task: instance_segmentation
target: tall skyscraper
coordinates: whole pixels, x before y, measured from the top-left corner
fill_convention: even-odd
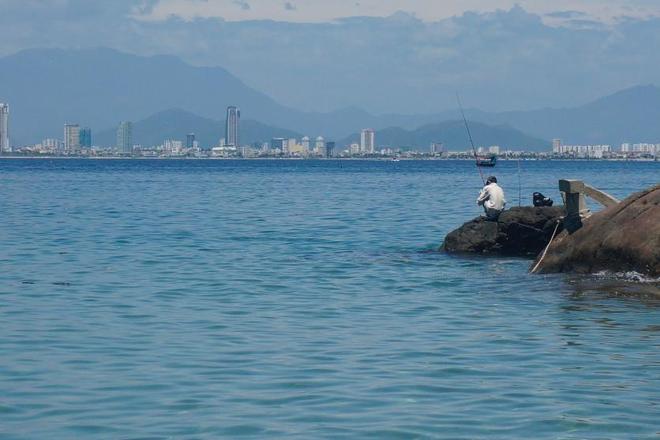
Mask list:
[[[333,156],[336,147],[336,143],[333,141],[328,141],[330,142],[326,142],[326,144],[325,153],[328,158]]]
[[[240,108],[233,106],[227,107],[226,122],[226,145],[236,147],[240,146],[239,130],[240,118]]]
[[[117,148],[120,153],[127,154],[131,154],[133,145],[132,132],[132,122],[128,121],[124,121],[119,124],[117,131]]]
[[[361,140],[360,149],[362,153],[373,154],[375,150],[375,131],[372,129],[363,129],[361,132]]]
[[[8,122],[9,114],[9,105],[4,103],[0,103],[0,153],[9,152],[11,151],[9,140],[9,120]]]
[[[195,145],[195,134],[193,133],[191,133],[187,135],[186,142],[186,148],[193,148]]]
[[[320,155],[325,156],[325,139],[321,136],[316,137],[314,152]]]
[[[85,127],[87,128],[84,128],[80,129],[80,146],[83,148],[91,148],[92,144],[92,133],[91,128]]]
[[[561,152],[562,140],[560,139],[553,139],[552,143],[553,147],[553,152],[555,153],[559,153]]]
[[[64,152],[67,154],[74,154],[79,152],[80,148],[80,128],[78,124],[64,124]]]

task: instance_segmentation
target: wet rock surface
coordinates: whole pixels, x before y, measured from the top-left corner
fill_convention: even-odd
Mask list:
[[[648,190],[632,195],[620,203],[595,214],[583,221],[583,227],[570,235],[565,231],[554,240],[538,269],[540,273],[564,272],[585,273],[595,273],[603,271],[618,273],[633,271],[654,277],[660,277],[660,184]]]
[[[448,234],[441,249],[450,253],[470,253],[515,256],[536,257],[547,245],[551,238],[556,225],[565,212],[563,207],[516,207],[505,211],[501,214],[497,222],[489,221],[484,217],[475,218]],[[563,230],[560,223],[559,231]]]

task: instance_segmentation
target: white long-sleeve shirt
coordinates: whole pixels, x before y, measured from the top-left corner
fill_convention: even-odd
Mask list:
[[[506,201],[504,197],[504,193],[501,187],[496,183],[492,183],[485,186],[482,190],[477,200],[477,204],[485,207],[487,211],[494,211],[499,212],[503,211],[506,204]]]

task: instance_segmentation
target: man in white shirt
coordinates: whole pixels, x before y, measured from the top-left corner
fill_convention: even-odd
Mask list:
[[[497,183],[497,178],[491,175],[486,181],[486,185],[481,191],[477,200],[477,204],[484,207],[487,219],[492,221],[496,221],[501,213],[504,209],[506,202],[502,188]]]

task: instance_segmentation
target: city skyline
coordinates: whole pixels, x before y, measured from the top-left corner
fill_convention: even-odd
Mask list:
[[[264,142],[259,146],[255,144],[249,146],[240,144],[240,109],[236,106],[229,106],[226,112],[225,131],[234,143],[228,143],[224,137],[218,146],[210,146],[207,150],[214,156],[228,156],[255,157],[284,155],[291,157],[333,157],[336,147],[336,141],[327,142],[323,136],[317,136],[313,145],[309,136],[303,136],[299,143],[296,138],[272,138],[270,143]],[[637,157],[650,157],[655,158],[660,150],[660,143],[636,142],[638,143],[625,142],[617,149],[608,144],[564,144],[561,138],[552,139],[551,153],[554,157],[598,159],[602,158]],[[118,125],[116,147],[118,152],[124,155],[134,154],[137,147],[139,154],[153,151],[175,156],[186,155],[192,152],[199,156],[205,149],[197,142],[195,133],[189,131],[185,136],[185,142],[173,139],[167,139],[159,146],[145,147],[141,145],[133,145],[133,122],[123,121]],[[81,128],[79,124],[65,123],[63,141],[52,139],[44,139],[41,144],[34,146],[40,151],[70,155],[84,154],[100,147],[93,145],[91,128],[85,127]],[[377,146],[375,140],[376,130],[369,128],[360,130],[360,144],[345,145],[337,157],[364,156],[386,156],[397,155],[403,152],[415,155],[425,155],[422,151],[394,145]],[[451,151],[445,149],[443,143],[434,141],[429,144],[428,152],[431,156],[446,157],[460,157],[465,154],[470,155],[470,151]],[[526,154],[525,150],[503,150],[498,144],[486,147],[480,146],[477,152],[499,155]],[[0,134],[7,140],[9,131],[8,116],[8,103],[0,105]],[[0,149],[2,153],[11,152],[11,143],[4,141],[10,148]],[[19,152],[26,151],[19,147]]]
[[[231,105],[250,109],[246,141],[250,141],[251,121],[263,122],[273,128],[289,130],[290,134],[321,133],[326,137],[341,140],[365,127],[381,130],[390,127],[398,127],[408,130],[445,120],[453,120],[461,115],[457,109],[438,113],[400,114],[372,114],[358,108],[348,108],[328,113],[308,113],[281,105],[259,91],[247,87],[236,77],[223,70],[198,68],[171,57],[138,57],[105,49],[63,51],[48,49],[29,51],[18,57],[0,60],[0,82],[7,87],[0,91],[0,101],[12,103],[12,143],[23,144],[53,136],[53,130],[60,130],[62,119],[81,122],[93,129],[99,140],[108,141],[107,131],[111,126],[114,131],[118,118],[140,122],[165,112],[179,109],[211,120],[226,119],[225,110]],[[481,109],[465,107],[467,118],[493,126],[508,125],[546,143],[553,137],[561,137],[573,143],[617,143],[639,139],[652,141],[660,136],[660,130],[655,122],[660,116],[660,88],[648,85],[624,88],[615,93],[578,107],[540,109],[527,112],[487,112]],[[38,76],[33,86],[25,87],[20,73],[26,69]],[[60,110],[56,114],[37,103],[57,99]],[[184,91],[167,85],[177,81],[190,83]],[[61,93],[79,95],[79,99],[59,99]],[[80,72],[75,82],[68,73],[72,68]],[[123,89],[131,90],[131,94],[121,95]],[[192,118],[182,114],[184,120]]]
[[[147,151],[154,151],[170,155],[200,154],[205,150],[210,150],[212,155],[234,155],[245,156],[282,154],[297,157],[327,157],[337,150],[339,155],[362,156],[376,155],[385,156],[395,154],[404,151],[418,153],[428,150],[432,155],[451,152],[460,153],[460,148],[448,149],[444,147],[447,142],[446,134],[429,139],[424,143],[429,147],[417,148],[405,136],[414,137],[414,132],[402,131],[395,142],[390,139],[377,144],[375,138],[378,130],[371,128],[362,128],[359,133],[359,143],[342,142],[338,151],[335,141],[328,143],[321,134],[312,142],[309,136],[302,136],[300,143],[295,137],[272,138],[270,144],[263,142],[241,143],[241,109],[235,105],[231,105],[226,108],[224,128],[225,137],[220,140],[218,144],[200,144],[197,140],[194,132],[184,127],[178,136],[162,137],[163,141],[158,144],[135,145],[133,137],[133,123],[129,121],[122,121],[117,128],[115,146],[120,154],[132,155],[136,147],[140,155]],[[659,149],[658,144],[645,142],[622,142],[620,149],[612,148],[610,143],[582,143],[564,144],[562,139],[556,138],[552,140],[551,152],[556,155],[596,158],[610,157],[616,151],[627,154],[655,156]],[[52,145],[55,145],[55,152],[62,152],[67,155],[74,155],[86,150],[104,148],[103,144],[94,144],[92,140],[92,130],[77,123],[65,123],[62,143],[45,138],[40,145],[34,145],[37,151],[50,151]],[[528,151],[523,143],[518,149],[502,148],[494,142],[479,147],[479,152],[499,154],[502,149],[508,153]],[[2,104],[2,128],[3,138],[8,139],[9,126],[8,119],[8,104]],[[2,141],[9,146],[2,151],[11,152],[11,142]],[[465,135],[461,126],[461,143],[465,142]],[[179,136],[185,131],[184,143]],[[427,125],[420,129],[428,130]]]

